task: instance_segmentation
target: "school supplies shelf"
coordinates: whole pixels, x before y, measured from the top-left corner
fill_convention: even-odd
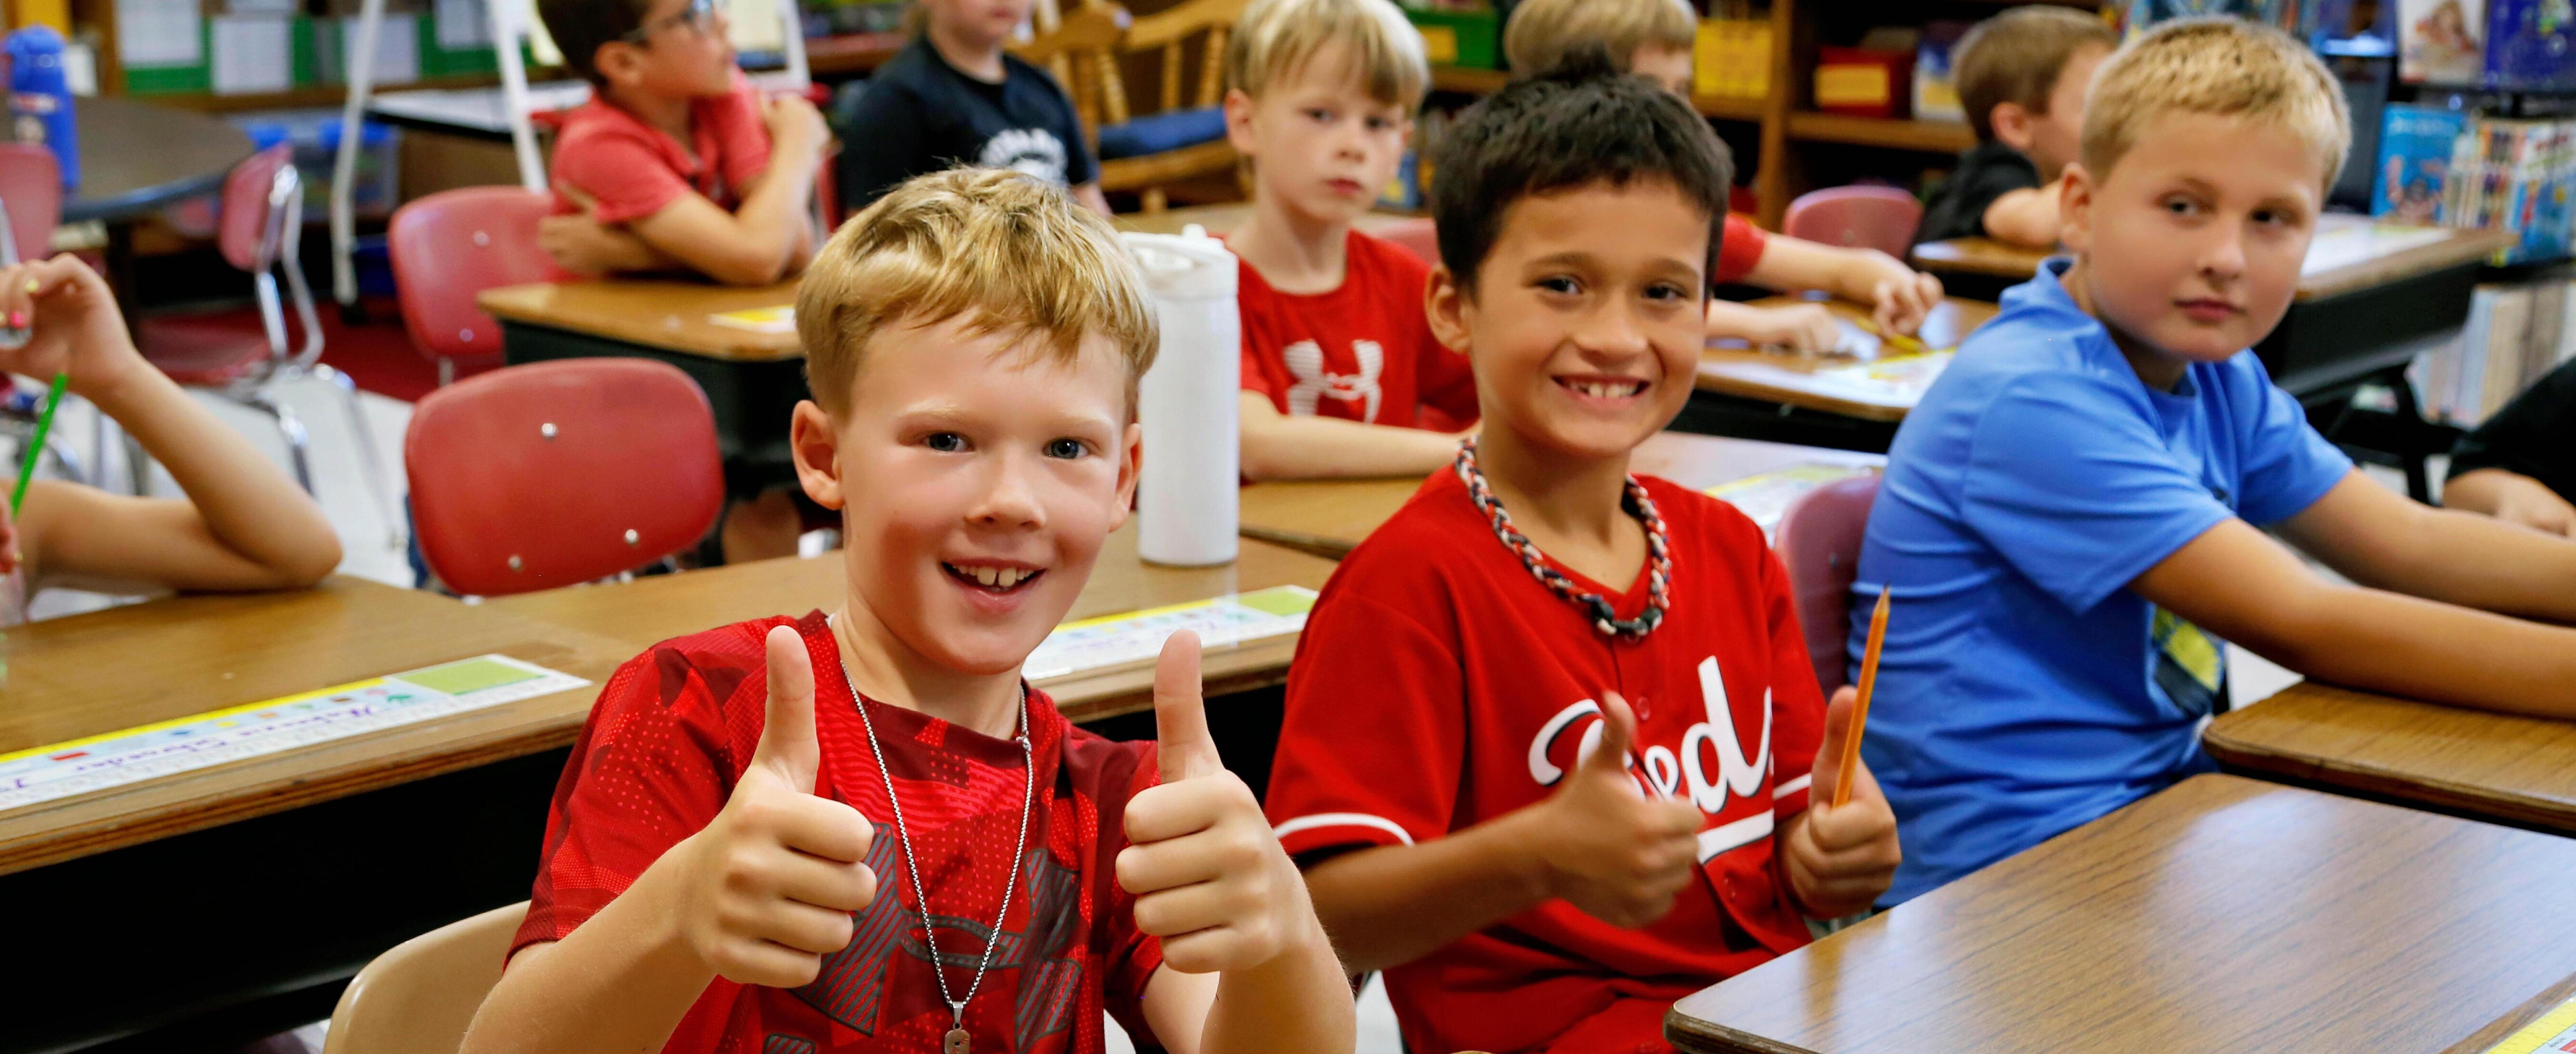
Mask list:
[[[1302,629],[1316,597],[1315,590],[1300,586],[1281,586],[1265,590],[1068,623],[1057,627],[1028,657],[1023,668],[1024,677],[1036,681],[1154,661],[1169,635],[1184,629],[1197,632],[1203,648],[1211,651],[1238,644],[1295,634]]]
[[[2396,104],[2384,110],[2372,198],[2372,213],[2412,223],[2514,232],[2518,239],[2491,261],[2500,265],[2565,258],[2576,248],[2576,210],[2569,209],[2568,195],[2576,189],[2576,120],[2487,117],[2445,106]]]
[[[480,656],[149,725],[4,754],[0,754],[0,813],[66,797],[104,790],[586,686],[589,680],[496,654]]]

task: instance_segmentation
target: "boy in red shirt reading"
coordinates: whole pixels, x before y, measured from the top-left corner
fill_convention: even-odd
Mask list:
[[[688,269],[729,285],[765,285],[801,269],[817,241],[810,214],[812,190],[829,134],[814,106],[795,96],[764,100],[737,67],[718,0],[539,0],[540,15],[570,66],[593,84],[593,98],[564,117],[552,160],[558,214],[541,225],[541,242],[561,269],[577,275]]]
[[[1821,746],[1841,739],[1851,700],[1821,701],[1782,568],[1752,521],[1719,500],[1627,470],[1632,450],[1677,414],[1694,384],[1707,283],[1729,182],[1725,154],[1701,118],[1673,96],[1602,66],[1515,82],[1464,113],[1440,153],[1433,192],[1443,264],[1433,272],[1428,315],[1442,342],[1471,358],[1485,422],[1479,436],[1343,562],[1314,609],[1295,658],[1267,809],[1285,846],[1304,864],[1315,907],[1351,970],[1382,970],[1410,1050],[1662,1051],[1661,1022],[1674,1000],[1807,943],[1807,920],[1862,912],[1887,885],[1899,856],[1893,816],[1865,768],[1846,806],[1808,798],[1838,775]]]
[[[1226,241],[1241,261],[1238,289],[1242,332],[1240,423],[1242,472],[1250,479],[1421,474],[1446,462],[1462,429],[1477,418],[1474,385],[1465,359],[1433,339],[1422,310],[1428,267],[1408,251],[1353,228],[1395,174],[1429,77],[1420,36],[1388,0],[1255,0],[1238,22],[1228,44],[1226,114],[1229,139],[1253,164],[1253,213]]]
[[[1247,787],[1218,761],[1200,705],[1196,639],[1176,634],[1155,672],[1158,743],[1113,743],[1073,727],[1021,678],[1021,664],[1073,604],[1107,535],[1126,518],[1141,451],[1134,390],[1160,339],[1140,278],[1105,221],[1034,178],[1010,171],[956,170],[912,179],[853,220],[825,247],[801,288],[797,314],[816,401],[797,405],[791,435],[802,485],[819,504],[842,511],[847,599],[835,613],[757,619],[658,644],[614,673],[593,710],[555,797],[529,912],[501,981],[478,1012],[465,1051],[730,1052],[734,1054],[1101,1052],[1104,1008],[1139,1042],[1182,1053],[1350,1051],[1355,1039],[1350,993],[1304,889]]]

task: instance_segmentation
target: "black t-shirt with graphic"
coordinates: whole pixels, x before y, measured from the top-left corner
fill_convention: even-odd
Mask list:
[[[1961,154],[1956,171],[1935,190],[1915,235],[1916,244],[1966,237],[1986,237],[1984,215],[1996,199],[2014,190],[2036,188],[2045,185],[2035,165],[2019,151],[2000,141],[1987,141]]]
[[[2452,478],[2476,469],[2497,468],[2531,477],[2571,501],[2576,501],[2576,360],[2559,366],[2461,440],[2452,452],[2448,473]]]
[[[1068,96],[1045,70],[1006,53],[1004,81],[998,84],[981,81],[950,66],[926,38],[916,38],[872,78],[842,131],[844,148],[837,164],[842,208],[855,213],[907,179],[959,165],[1016,169],[1063,186],[1077,186],[1095,181],[1097,167]]]

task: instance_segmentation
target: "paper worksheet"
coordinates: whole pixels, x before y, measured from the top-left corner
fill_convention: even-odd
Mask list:
[[[717,313],[709,316],[711,322],[729,327],[761,333],[794,333],[795,326],[793,305],[778,305]]]
[[[1789,507],[1808,493],[1842,479],[1869,474],[1875,470],[1865,466],[1804,462],[1707,488],[1702,492],[1732,504],[1760,527],[1768,538],[1773,535]]]
[[[199,0],[115,0],[118,58],[125,67],[136,68],[196,66],[205,61]]]
[[[2576,998],[2570,998],[2498,1044],[2488,1049],[2486,1054],[2558,1054],[2562,1052],[2576,1052]]]
[[[1025,661],[1022,674],[1030,681],[1126,665],[1156,658],[1169,634],[1185,628],[1196,631],[1204,648],[1212,649],[1300,632],[1318,594],[1301,586],[1283,586],[1259,591],[1059,625]]]

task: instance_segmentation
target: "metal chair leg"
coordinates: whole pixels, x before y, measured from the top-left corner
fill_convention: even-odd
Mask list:
[[[263,393],[251,393],[235,397],[244,405],[269,415],[273,418],[288,447],[293,470],[300,486],[310,496],[316,495],[308,458],[308,435],[300,420],[289,407],[274,400]]]
[[[310,367],[311,374],[332,384],[340,399],[352,432],[364,479],[381,513],[385,516],[387,543],[390,548],[400,548],[404,545],[403,521],[399,508],[389,487],[352,378],[328,365],[316,363]]]

